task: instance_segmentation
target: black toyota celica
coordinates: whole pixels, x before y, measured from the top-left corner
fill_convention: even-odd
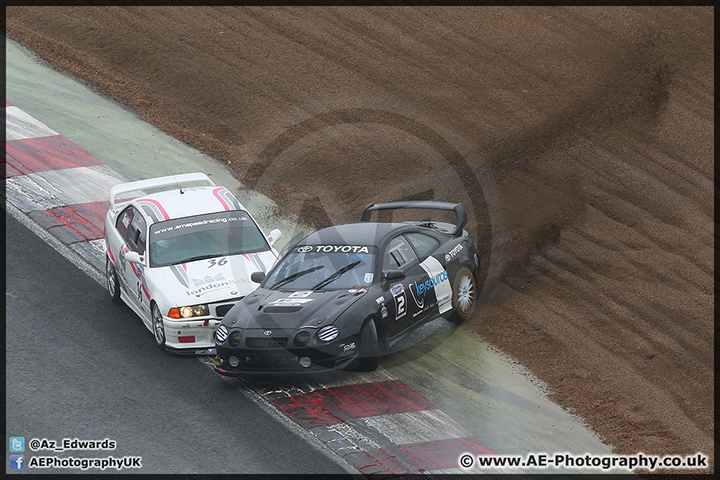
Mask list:
[[[225,316],[215,334],[217,354],[214,360],[215,372],[230,376],[255,373],[314,372],[335,369],[369,371],[377,369],[379,356],[392,350],[397,343],[424,323],[439,317],[460,323],[471,315],[477,299],[478,258],[475,244],[463,227],[468,221],[463,205],[440,202],[418,201],[369,204],[362,213],[361,222],[330,227],[316,232],[288,246],[285,255],[268,273],[256,272],[250,277],[261,286],[239,302]],[[455,211],[457,219],[456,225],[439,222],[369,222],[372,211],[406,208]]]

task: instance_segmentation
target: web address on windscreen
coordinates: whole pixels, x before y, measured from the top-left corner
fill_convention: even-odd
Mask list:
[[[156,234],[163,233],[170,231],[186,228],[190,228],[195,227],[206,225],[211,225],[217,223],[225,223],[237,221],[248,221],[247,217],[219,217],[221,218],[208,219],[180,224],[159,229],[155,231]]]
[[[629,473],[639,469],[650,471],[661,469],[705,469],[709,468],[708,456],[701,453],[687,456],[673,455],[658,456],[641,453],[633,455],[600,455],[584,454],[580,455],[565,453],[556,454],[538,453],[531,453],[523,456],[517,455],[499,455],[479,456],[466,453],[459,456],[459,466],[465,469],[482,468],[496,468],[509,467],[533,469],[564,469],[568,468],[575,469],[625,470]]]

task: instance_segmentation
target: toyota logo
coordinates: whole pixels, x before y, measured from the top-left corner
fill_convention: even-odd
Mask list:
[[[266,336],[270,336],[273,332],[270,330],[266,330],[262,333]]]
[[[313,247],[309,245],[305,245],[307,246],[302,246],[297,249],[298,253],[307,253],[311,251],[312,251]]]

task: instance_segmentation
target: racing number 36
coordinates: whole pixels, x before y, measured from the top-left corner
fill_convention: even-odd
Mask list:
[[[225,265],[228,261],[227,258],[224,257],[218,260],[216,259],[211,259],[208,263],[208,268],[210,268],[216,265],[221,266]]]

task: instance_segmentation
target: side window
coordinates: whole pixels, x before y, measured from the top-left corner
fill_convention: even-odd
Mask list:
[[[117,219],[116,223],[116,227],[121,237],[126,240],[129,227],[133,217],[134,211],[133,207],[128,207],[123,211],[121,212]]]
[[[383,260],[383,271],[396,270],[403,270],[412,263],[417,260],[417,257],[409,244],[401,235],[391,240],[386,248]]]
[[[130,249],[140,254],[144,254],[146,245],[146,228],[147,226],[144,218],[139,212],[135,211],[133,218],[128,229],[127,239],[127,243]]]
[[[425,258],[438,248],[440,242],[431,236],[420,233],[410,233],[405,235],[409,242],[414,248],[420,258]]]

